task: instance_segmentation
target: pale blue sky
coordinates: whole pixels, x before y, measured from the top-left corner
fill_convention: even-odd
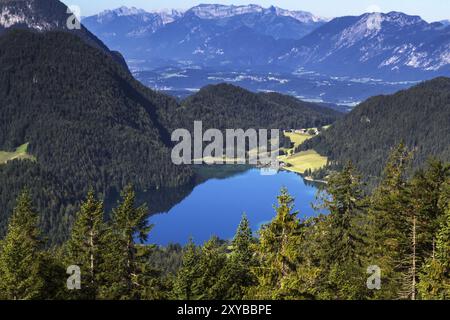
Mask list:
[[[252,0],[218,0],[212,1],[204,0],[200,1],[192,0],[62,0],[68,5],[78,5],[81,9],[81,15],[86,16],[91,15],[106,9],[113,9],[122,6],[133,6],[149,10],[154,10],[170,8],[181,9],[185,9],[203,3],[209,3],[232,4],[239,5],[252,3],[261,5],[267,7],[271,5],[275,5],[282,8],[309,11],[316,15],[327,17],[334,17],[348,15],[358,15],[368,11],[368,7],[374,12],[373,8],[379,8],[381,12],[398,11],[413,15],[419,15],[429,22],[434,21],[450,19],[450,0]]]

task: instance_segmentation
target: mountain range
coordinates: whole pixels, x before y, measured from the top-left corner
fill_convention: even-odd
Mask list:
[[[369,77],[390,80],[421,80],[440,75],[450,75],[450,28],[446,22],[429,23],[419,17],[398,12],[382,13],[369,13],[358,16],[339,17],[331,20],[317,17],[308,12],[284,10],[276,7],[264,8],[255,5],[243,6],[201,5],[183,12],[149,13],[142,10],[121,8],[83,19],[84,24],[110,46],[123,52],[128,60],[138,60],[142,62],[141,67],[149,69],[171,65],[197,65],[203,67],[229,68],[241,70],[245,68],[295,72],[312,71],[332,76]]]
[[[322,73],[331,72],[336,75],[345,76],[367,77],[403,79],[427,78],[442,74],[450,74],[450,28],[445,26],[441,23],[428,23],[418,16],[411,16],[397,12],[391,12],[387,14],[377,13],[370,13],[357,17],[344,17],[334,19],[297,42],[294,46],[276,59],[277,64],[314,70]]]
[[[196,63],[214,65],[243,65],[266,64],[269,56],[276,54],[278,45],[278,41],[283,43],[290,40],[299,39],[316,28],[324,24],[327,20],[302,11],[290,11],[275,7],[265,8],[256,5],[240,6],[208,5],[200,5],[183,12],[174,10],[167,12],[147,12],[134,8],[120,8],[116,10],[110,10],[83,19],[83,24],[103,40],[107,45],[123,52],[128,59],[151,60],[153,64],[159,61],[163,64],[169,63]]]

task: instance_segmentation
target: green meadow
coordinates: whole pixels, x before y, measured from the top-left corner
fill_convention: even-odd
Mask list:
[[[35,157],[27,153],[29,143],[26,143],[16,148],[16,150],[12,152],[0,151],[0,164],[4,164],[8,162],[8,161],[17,160],[28,159],[34,161],[35,161]]]

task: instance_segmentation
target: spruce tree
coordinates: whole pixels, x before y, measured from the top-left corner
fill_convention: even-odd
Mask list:
[[[361,235],[358,231],[355,225],[356,220],[361,214],[364,208],[364,198],[361,186],[360,177],[351,163],[348,163],[340,173],[331,176],[326,187],[326,195],[323,200],[323,208],[327,209],[329,213],[328,220],[329,226],[327,243],[328,251],[327,253],[329,260],[338,263],[343,263],[350,260],[355,262],[358,257],[358,253],[361,243]]]
[[[1,244],[0,253],[0,298],[11,300],[24,300],[42,298],[44,286],[44,282],[41,271],[42,267],[41,251],[42,242],[38,225],[38,215],[33,211],[29,193],[24,190],[18,198],[17,203],[9,223],[7,234]]]
[[[415,204],[418,221],[418,253],[421,257],[426,258],[431,257],[434,249],[436,241],[435,237],[440,227],[441,218],[445,215],[446,206],[446,202],[442,201],[445,196],[445,191],[446,185],[450,179],[450,165],[444,163],[435,159],[429,159],[426,170],[418,170],[411,181],[411,190],[410,199]]]
[[[282,189],[281,194],[278,198],[278,207],[275,207],[276,213],[276,217],[267,225],[263,226],[260,232],[260,240],[257,249],[257,254],[259,266],[254,269],[258,282],[257,286],[251,289],[250,297],[258,299],[287,299],[291,297],[288,289],[289,283],[295,275],[299,254],[298,249],[301,239],[301,227],[298,217],[297,219],[298,212],[294,211],[294,200],[288,193],[287,189]]]
[[[408,195],[410,188],[407,177],[411,154],[407,149],[404,144],[400,144],[394,149],[389,158],[379,185],[375,190],[370,200],[368,231],[369,242],[368,253],[368,264],[378,266],[382,272],[382,285],[380,290],[372,290],[370,298],[395,299],[405,297],[402,288],[410,270],[410,260],[412,239],[411,234],[411,205]]]
[[[181,300],[195,300],[199,298],[202,293],[199,290],[198,280],[200,275],[199,261],[200,255],[198,249],[191,238],[186,246],[185,245],[182,262],[182,265],[176,276],[174,283],[173,291],[173,295],[174,299]]]
[[[136,241],[145,242],[152,227],[148,222],[148,210],[146,205],[136,207],[136,195],[131,186],[127,186],[121,193],[122,200],[119,202],[118,207],[113,210],[109,230],[105,235],[106,243],[103,266],[104,270],[110,270],[105,276],[106,282],[101,289],[101,296],[110,299],[138,299],[143,288],[143,283],[147,282],[143,277],[143,270],[146,259],[146,254],[139,254]]]
[[[82,203],[80,211],[76,214],[76,220],[73,226],[70,239],[67,243],[67,256],[65,260],[67,265],[76,265],[81,268],[82,286],[81,290],[72,292],[75,297],[86,299],[94,299],[97,297],[99,284],[102,279],[102,273],[101,269],[103,248],[105,231],[104,218],[104,206],[102,201],[97,200],[92,189],[88,194],[86,200]]]
[[[437,235],[436,250],[432,257],[428,259],[423,268],[420,278],[420,282],[418,286],[419,295],[422,299],[441,300],[446,300],[450,299],[450,207],[449,205]]]
[[[364,236],[361,226],[360,219],[365,208],[364,197],[361,186],[360,177],[350,161],[342,171],[331,176],[326,187],[322,205],[329,213],[325,223],[326,229],[326,235],[324,239],[324,250],[322,250],[322,263],[325,267],[323,270],[324,274],[322,278],[326,281],[323,292],[324,298],[343,299],[361,299],[365,291],[365,271],[363,267],[363,257]]]
[[[199,299],[208,300],[223,300],[226,296],[226,286],[225,267],[227,260],[227,258],[222,246],[216,236],[214,236],[204,244],[201,250],[199,261],[199,268],[201,272],[198,281],[198,289],[200,293]]]
[[[231,246],[231,252],[226,266],[226,270],[224,274],[226,278],[227,288],[226,299],[239,300],[244,298],[248,289],[252,286],[256,284],[256,279],[251,270],[256,266],[256,262],[254,258],[254,248],[253,234],[248,219],[244,213]]]
[[[409,231],[410,245],[407,253],[400,263],[407,268],[403,275],[402,291],[400,291],[401,297],[415,300],[417,295],[417,290],[418,274],[425,260],[433,255],[435,244],[435,239],[439,226],[439,221],[444,214],[444,210],[440,204],[441,193],[446,180],[449,178],[449,167],[439,161],[434,159],[430,159],[426,170],[419,170],[404,190],[403,195],[403,206],[402,210],[409,226]]]

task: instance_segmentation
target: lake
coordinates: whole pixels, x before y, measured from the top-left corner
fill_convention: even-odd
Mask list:
[[[227,177],[209,179],[194,187],[192,191],[179,202],[166,212],[153,215],[150,219],[151,223],[155,225],[149,236],[148,242],[161,245],[166,245],[170,243],[186,244],[191,236],[197,244],[201,244],[208,240],[213,234],[222,239],[232,239],[235,233],[244,211],[250,221],[253,231],[257,230],[261,225],[272,220],[275,215],[273,207],[277,202],[276,198],[282,187],[286,187],[291,195],[295,198],[295,209],[301,212],[299,217],[309,217],[316,214],[310,204],[316,202],[315,197],[317,189],[313,184],[307,182],[298,174],[282,171],[274,175],[261,175],[260,169],[253,168]]]

